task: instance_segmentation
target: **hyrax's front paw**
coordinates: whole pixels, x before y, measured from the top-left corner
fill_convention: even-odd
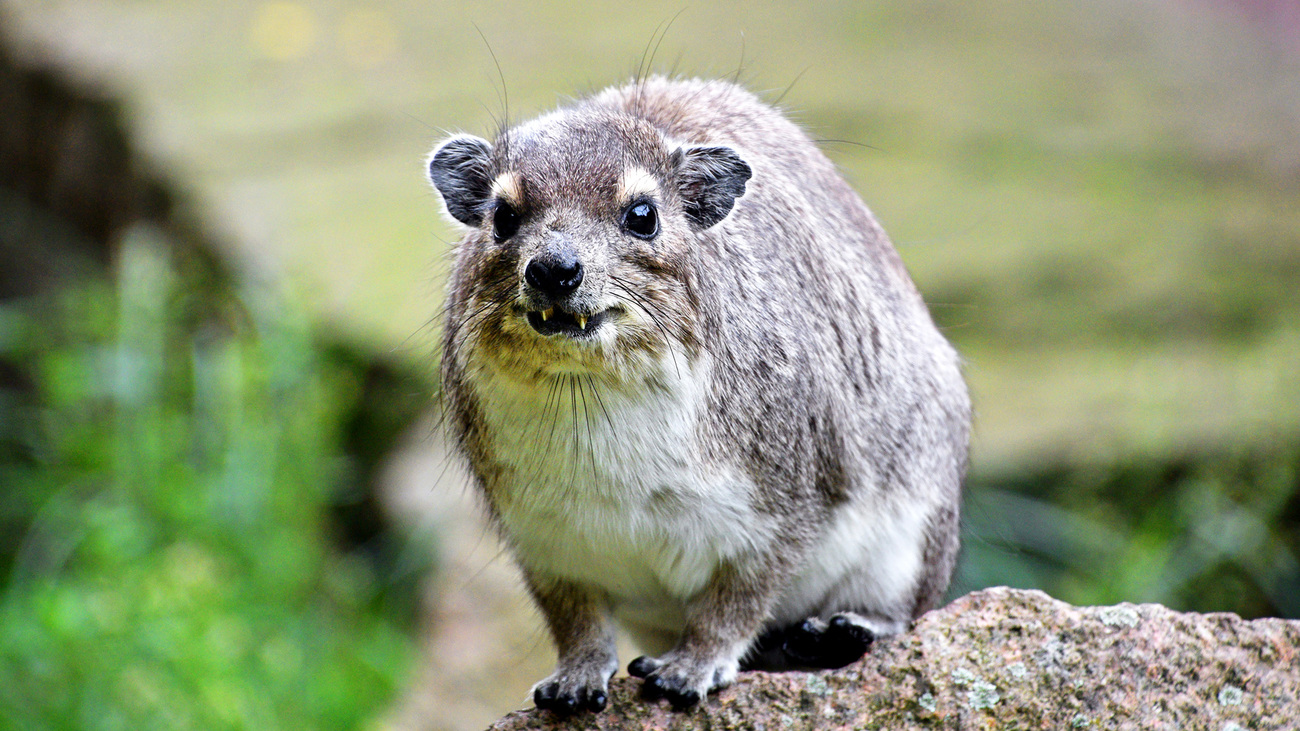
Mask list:
[[[673,707],[679,710],[688,708],[696,704],[711,691],[726,687],[735,679],[738,668],[738,662],[717,659],[701,660],[685,656],[672,651],[659,658],[641,656],[632,661],[627,669],[630,675],[643,678],[642,695],[648,699],[667,698]]]
[[[605,661],[592,661],[559,667],[554,674],[536,684],[533,689],[533,698],[536,706],[540,709],[548,710],[562,717],[585,711],[599,712],[605,708],[608,700],[607,689],[608,681],[617,668],[617,659],[612,657]]]

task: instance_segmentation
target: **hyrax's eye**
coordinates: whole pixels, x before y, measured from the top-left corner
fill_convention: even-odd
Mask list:
[[[521,219],[520,214],[508,203],[503,200],[498,200],[493,216],[493,235],[498,242],[502,242],[510,238],[517,232]]]
[[[653,205],[647,201],[641,201],[633,204],[625,211],[623,219],[623,225],[626,230],[633,235],[643,239],[652,239],[658,232],[658,223],[656,211]]]

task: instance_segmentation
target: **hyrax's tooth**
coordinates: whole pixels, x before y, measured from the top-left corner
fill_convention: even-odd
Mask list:
[[[587,321],[587,317],[583,315],[575,315],[581,330],[585,328]]]
[[[541,311],[541,320],[546,321],[552,316],[554,308],[549,308]]]

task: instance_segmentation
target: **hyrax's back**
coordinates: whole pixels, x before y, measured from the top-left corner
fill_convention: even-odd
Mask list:
[[[805,573],[804,604],[792,598],[785,614],[792,621],[820,601],[833,610],[855,591],[876,595],[894,618],[916,616],[938,602],[949,580],[957,552],[957,516],[969,438],[970,404],[956,354],[936,328],[889,239],[861,200],[807,135],[780,113],[741,88],[722,82],[653,80],[604,93],[596,99],[642,117],[682,142],[733,145],[755,171],[729,218],[700,236],[699,263],[707,348],[723,364],[713,372],[721,398],[716,418],[734,420],[725,430],[728,441],[743,434],[745,444],[719,443],[716,448],[748,454],[758,472],[772,475],[774,491],[806,491],[813,502],[839,512],[842,526],[825,547],[834,563],[861,549],[896,568],[893,590],[917,579],[912,591],[878,592],[883,564],[862,566],[877,577],[849,576],[834,588],[814,570]],[[845,501],[859,501],[862,511],[838,510]],[[912,539],[919,537],[920,554],[910,555]],[[882,536],[886,545],[863,546]],[[895,535],[861,535],[875,530]]]

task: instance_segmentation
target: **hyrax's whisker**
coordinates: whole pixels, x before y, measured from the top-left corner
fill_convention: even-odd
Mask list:
[[[546,377],[544,380],[549,383],[546,387],[546,400],[539,416],[533,420],[532,442],[537,445],[538,450],[544,449],[546,445],[542,443],[540,439],[542,432],[545,428],[546,419],[546,415],[550,412],[555,393],[557,388],[558,378],[552,377]]]
[[[571,406],[570,420],[572,425],[572,438],[573,452],[572,469],[569,482],[570,489],[575,489],[573,485],[576,481],[578,466],[580,462],[580,436],[577,415],[577,396],[576,375],[568,375]]]
[[[562,377],[557,375],[553,377],[553,384],[552,389],[554,393],[553,402],[549,409],[552,415],[551,420],[551,428],[546,442],[548,449],[554,450],[554,443],[555,433],[560,416],[561,403],[563,392],[563,381]],[[545,414],[545,408],[542,413]]]
[[[606,420],[610,428],[610,437],[613,438],[615,429],[612,419],[604,404],[597,387],[592,377],[588,375],[586,378],[588,385]]]
[[[457,336],[476,319],[480,319],[496,312],[498,308],[509,305],[501,298],[513,288],[502,284],[495,290],[487,291],[477,307],[463,318],[445,337],[446,342],[459,346]]]
[[[616,287],[634,299],[635,303],[662,329],[661,321],[654,315],[658,314],[661,317],[668,317],[660,306],[647,296],[634,290],[631,283],[614,275],[610,275],[610,279],[615,282]]]
[[[632,298],[633,303],[643,311],[664,337],[664,345],[672,359],[676,375],[680,379],[681,375],[677,360],[676,352],[672,345],[672,340],[667,330],[655,315],[653,304],[649,304],[620,279],[612,275],[610,277],[616,287]]]
[[[579,376],[575,375],[575,380],[578,387],[582,402],[584,420],[586,424],[588,443],[588,452],[590,459],[592,469],[593,479],[597,475],[597,471],[595,459],[595,443],[593,438],[589,411],[586,394],[586,390],[583,385],[583,379]]]

